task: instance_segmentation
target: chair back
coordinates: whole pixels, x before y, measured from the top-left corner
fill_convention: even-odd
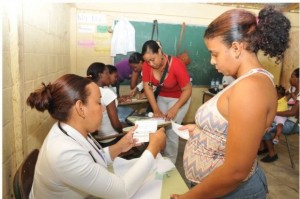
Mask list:
[[[32,185],[34,176],[35,167],[37,160],[39,152],[39,150],[38,149],[34,149],[25,159],[20,166],[16,172],[13,182],[13,188],[15,196],[16,199],[28,199]]]

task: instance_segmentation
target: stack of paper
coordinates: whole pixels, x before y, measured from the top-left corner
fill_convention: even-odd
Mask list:
[[[133,138],[137,138],[138,140],[137,144],[138,143],[145,142],[149,142],[149,133],[155,133],[157,129],[157,121],[153,120],[140,120],[135,122],[135,125],[137,125],[137,129],[134,131]]]

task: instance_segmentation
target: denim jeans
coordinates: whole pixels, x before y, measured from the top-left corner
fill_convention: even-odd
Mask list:
[[[284,124],[283,129],[283,134],[293,133],[295,132],[299,132],[299,126],[297,125],[292,121],[288,119]],[[272,136],[272,132],[274,134],[276,131],[276,125],[272,125],[271,129],[267,132],[264,134],[263,139],[264,140],[272,140],[274,136],[273,134]]]
[[[221,199],[265,199],[267,195],[268,191],[268,189],[267,180],[263,171],[259,165],[257,165],[257,167],[254,173],[248,180],[244,182],[232,192],[222,197],[219,198]],[[195,186],[197,184],[191,183],[191,187]]]

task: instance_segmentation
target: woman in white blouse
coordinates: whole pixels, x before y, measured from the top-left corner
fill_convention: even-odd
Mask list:
[[[90,65],[87,70],[87,76],[94,82],[98,85],[100,90],[102,94],[101,103],[104,107],[103,117],[103,121],[97,130],[100,137],[115,135],[122,132],[123,126],[118,116],[117,106],[118,106],[117,94],[109,87],[111,82],[110,79],[109,71],[108,67],[104,64],[100,62],[95,62]],[[116,138],[113,138],[101,141],[102,146],[109,146],[116,143],[120,138],[120,137]]]
[[[30,199],[49,199],[60,198],[81,199],[93,196],[103,198],[130,198],[138,189],[147,176],[153,165],[157,154],[164,147],[166,137],[163,128],[150,135],[150,142],[147,149],[131,168],[127,172],[124,176],[120,177],[108,171],[107,167],[117,155],[130,149],[136,144],[137,140],[132,139],[133,129],[117,143],[107,148],[103,148],[90,136],[90,132],[96,131],[100,124],[102,119],[103,109],[100,100],[103,96],[96,84],[89,79],[72,74],[68,74],[61,77],[54,82],[47,85],[43,84],[41,88],[31,93],[27,99],[27,104],[41,112],[48,110],[49,114],[58,121],[53,126],[45,139],[40,151],[35,170],[33,185],[30,194]]]

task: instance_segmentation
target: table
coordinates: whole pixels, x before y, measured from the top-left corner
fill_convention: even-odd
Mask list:
[[[130,101],[126,101],[118,104],[120,105],[118,106],[125,106],[132,105],[143,104],[148,102],[148,99],[144,98],[145,99],[131,99]]]
[[[120,102],[118,106],[128,106],[135,110],[135,112],[139,114],[141,113],[143,109],[146,109],[149,103],[148,104],[148,99],[131,99],[130,101],[126,101],[121,103]]]
[[[189,189],[176,167],[175,168],[163,174],[162,182],[161,197],[159,198],[164,199],[169,199],[171,194],[182,194],[188,191]],[[114,172],[113,167],[110,165],[108,169],[113,172]]]
[[[136,121],[141,120],[157,120],[158,122],[158,127],[166,127],[170,125],[171,125],[171,121],[165,120],[166,119],[156,118],[150,118],[146,116],[137,115],[134,115],[127,117],[127,121],[131,124],[134,125]]]
[[[167,173],[163,178],[163,182],[161,195],[161,199],[169,199],[171,194],[182,194],[188,191],[189,189],[180,174],[178,170],[175,168]]]
[[[202,104],[203,102],[203,104],[214,96],[216,95],[208,91],[203,91]]]

